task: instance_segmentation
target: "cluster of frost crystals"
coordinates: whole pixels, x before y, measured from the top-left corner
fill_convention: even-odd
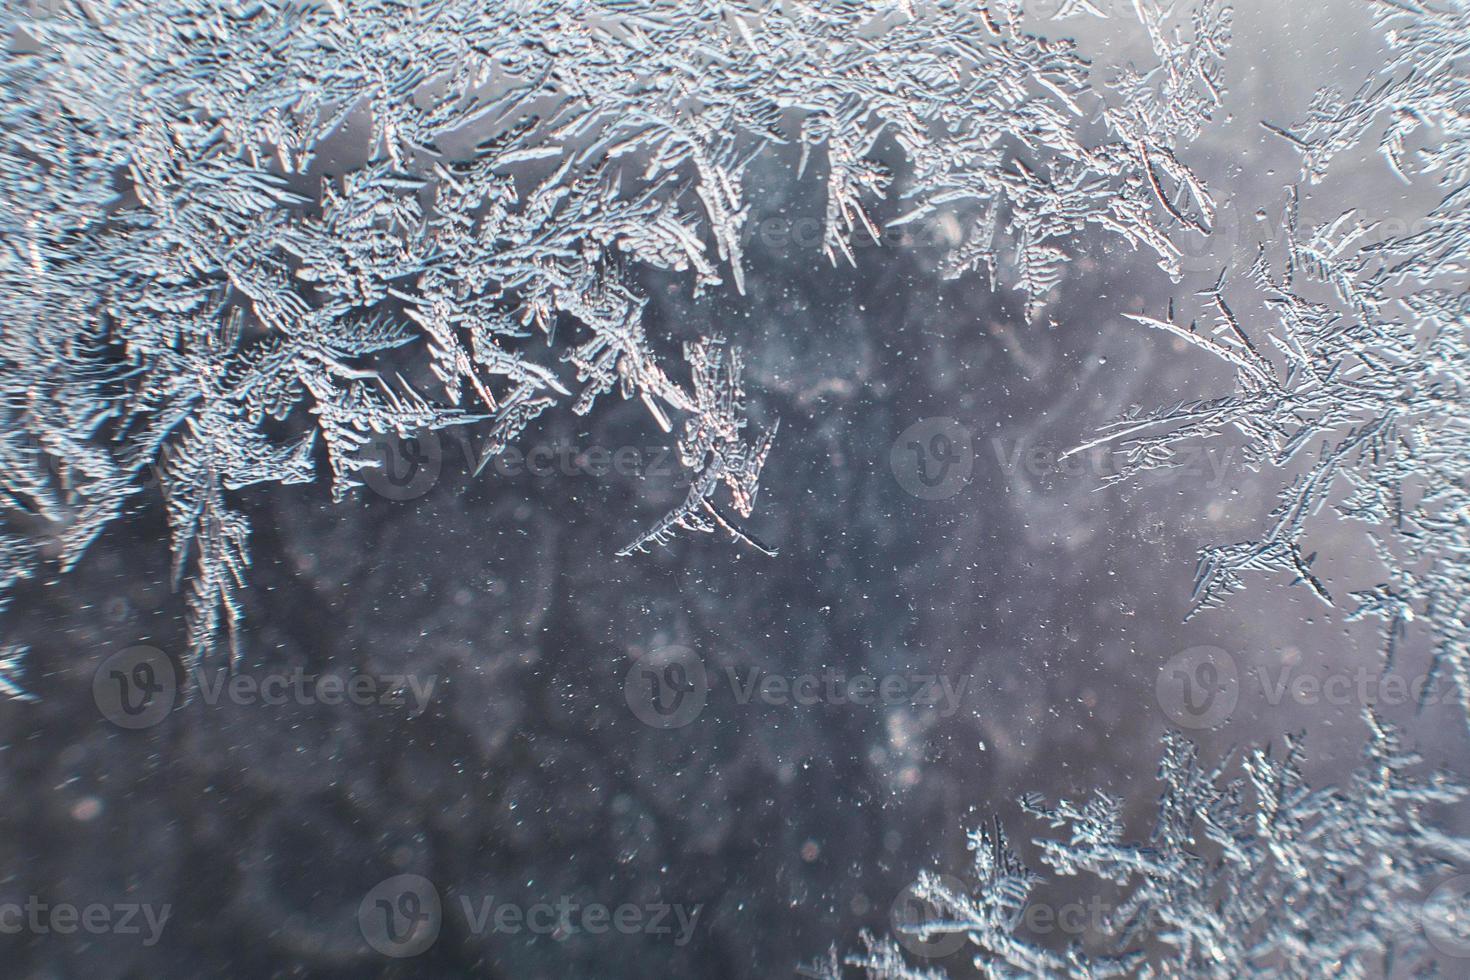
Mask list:
[[[1255,748],[1240,760],[1241,775],[1229,775],[1230,763],[1202,766],[1196,746],[1178,733],[1167,734],[1158,775],[1163,787],[1153,830],[1140,842],[1125,838],[1121,802],[1100,793],[1082,805],[1022,799],[1021,807],[1064,833],[1035,840],[1043,864],[1060,876],[1090,876],[1102,884],[1093,935],[1057,950],[1025,935],[1025,911],[1043,877],[1024,866],[998,824],[970,834],[973,863],[968,882],[922,874],[914,891],[933,913],[904,931],[916,941],[963,935],[980,975],[1001,978],[1183,977],[1203,978],[1340,976],[1349,978],[1391,975],[1394,964],[1432,965],[1427,929],[1442,926],[1422,896],[1470,854],[1470,839],[1452,836],[1426,822],[1426,809],[1462,800],[1467,790],[1441,773],[1424,779],[1410,774],[1421,760],[1402,746],[1399,734],[1368,714],[1371,735],[1360,766],[1345,786],[1314,789],[1303,779],[1299,739],[1288,739],[1282,755]],[[941,980],[949,975],[888,938],[863,935],[864,951],[843,955],[835,949],[802,972],[826,980],[859,975],[890,980]]]
[[[1169,234],[1177,228],[1204,234],[1214,219],[1214,203],[1204,185],[1174,154],[1221,103],[1223,62],[1230,38],[1232,8],[1207,0],[1192,13],[1189,33],[1171,23],[1169,10],[1149,0],[1136,0],[1135,8],[1158,60],[1144,72],[1128,66],[1109,80],[1099,111],[1107,138],[1093,147],[1083,142],[1079,125],[1093,98],[1086,83],[1086,65],[1067,44],[1030,39],[1021,47],[1013,20],[998,22],[982,9],[979,23],[1002,41],[997,53],[1005,52],[986,72],[948,84],[951,102],[931,114],[895,113],[860,143],[865,152],[881,134],[893,135],[908,153],[914,170],[904,196],[916,204],[890,225],[894,226],[929,217],[941,208],[960,210],[966,219],[961,239],[941,262],[948,277],[983,269],[991,282],[1008,282],[1027,296],[1026,315],[1033,318],[1044,296],[1061,281],[1069,240],[1084,227],[1095,226],[1157,256],[1159,267],[1177,279],[1182,255]],[[829,183],[828,250],[846,245],[835,236],[834,214],[862,213],[856,201],[843,202]],[[917,123],[929,114],[960,137],[951,143],[926,139]],[[969,43],[975,27],[956,24],[957,36]],[[1016,7],[1002,3],[1000,9],[1014,18]]]
[[[1326,87],[1314,94],[1306,121],[1289,129],[1266,125],[1301,148],[1306,176],[1314,183],[1326,178],[1331,161],[1338,153],[1367,145],[1373,132],[1381,130],[1377,146],[1395,174],[1407,180],[1411,170],[1442,174],[1448,186],[1462,187],[1470,176],[1466,169],[1470,154],[1463,144],[1470,130],[1465,114],[1466,93],[1464,40],[1470,29],[1470,6],[1461,0],[1430,4],[1412,0],[1366,0],[1391,55],[1377,74],[1348,98],[1336,87]],[[1420,158],[1416,169],[1406,166],[1406,143],[1417,131],[1433,130],[1436,144],[1413,154]]]
[[[1131,319],[1168,333],[1230,364],[1237,382],[1232,394],[1132,412],[1112,422],[1090,446],[1109,443],[1120,450],[1120,478],[1177,464],[1180,447],[1218,436],[1246,437],[1249,464],[1292,473],[1259,539],[1207,548],[1200,559],[1195,598],[1201,606],[1215,605],[1243,587],[1247,573],[1285,572],[1331,605],[1335,600],[1311,569],[1309,519],[1329,504],[1339,518],[1362,523],[1386,571],[1382,583],[1349,596],[1348,621],[1371,618],[1381,621],[1387,670],[1393,667],[1396,643],[1414,623],[1427,631],[1435,646],[1434,676],[1447,678],[1470,722],[1470,295],[1466,288],[1470,265],[1470,68],[1470,7],[1460,3],[1450,11],[1398,3],[1376,5],[1396,57],[1350,101],[1330,90],[1317,94],[1309,120],[1292,131],[1279,130],[1304,150],[1306,178],[1320,180],[1333,153],[1353,144],[1382,119],[1388,126],[1379,146],[1395,172],[1405,172],[1405,138],[1423,126],[1434,136],[1416,156],[1421,173],[1438,179],[1445,193],[1418,230],[1405,237],[1376,240],[1372,225],[1353,210],[1314,230],[1299,228],[1295,191],[1288,201],[1279,248],[1262,249],[1243,283],[1222,280],[1205,293],[1214,322],[1209,329],[1141,314]],[[1240,302],[1264,303],[1271,325],[1255,325],[1236,312]]]
[[[738,349],[729,349],[721,338],[687,344],[684,357],[692,364],[696,399],[679,443],[680,463],[693,474],[687,498],[653,527],[619,552],[622,556],[645,548],[650,543],[664,543],[677,528],[711,533],[717,527],[768,554],[773,553],[726,516],[714,497],[723,482],[740,517],[750,517],[761,472],[775,435],[774,427],[749,444],[740,435],[747,422],[742,413],[741,361]]]
[[[639,399],[665,432],[684,422],[682,454],[696,491],[631,548],[662,540],[675,528],[738,530],[713,497],[722,485],[748,514],[770,437],[739,437],[738,355],[718,344],[690,344],[686,383],[662,362],[645,330],[638,267],[683,273],[696,291],[726,280],[743,290],[741,242],[749,207],[743,173],[756,154],[785,151],[820,173],[827,200],[825,252],[850,257],[850,235],[880,235],[868,210],[890,190],[909,202],[907,221],[944,209],[974,211],[951,268],[983,267],[1036,305],[1060,278],[1064,244],[1085,226],[1101,226],[1177,273],[1179,253],[1168,234],[1207,226],[1210,198],[1173,153],[1199,115],[1217,102],[1229,12],[1208,4],[1187,37],[1149,0],[1138,1],[1160,64],[1097,90],[1073,44],[1025,34],[1015,2],[660,3],[442,0],[92,0],[3,7],[0,28],[9,49],[0,70],[0,239],[0,510],[0,591],[33,574],[44,560],[69,569],[110,522],[144,502],[154,474],[164,496],[178,575],[189,582],[191,658],[239,632],[251,529],[230,494],[250,485],[312,481],[324,459],[336,499],[357,487],[372,437],[475,424],[488,429],[488,460],[558,401],[584,414],[603,393]],[[906,157],[912,178],[895,189],[878,143]]]

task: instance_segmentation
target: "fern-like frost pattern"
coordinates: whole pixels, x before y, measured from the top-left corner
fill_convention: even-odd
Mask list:
[[[0,540],[0,588],[32,576],[44,558],[69,569],[112,521],[147,502],[146,477],[160,476],[178,578],[189,596],[190,659],[240,638],[251,529],[231,494],[250,485],[312,481],[324,459],[334,499],[343,500],[377,462],[363,450],[375,436],[481,425],[490,459],[557,403],[584,414],[605,394],[638,399],[664,432],[683,426],[679,452],[694,484],[689,498],[626,549],[665,541],[675,529],[722,530],[768,551],[736,522],[748,516],[775,429],[743,442],[738,350],[713,340],[688,342],[685,367],[666,365],[645,328],[639,269],[671,270],[697,289],[744,286],[742,236],[751,208],[744,174],[758,154],[788,151],[825,189],[825,254],[851,260],[853,235],[881,236],[873,204],[892,195],[909,205],[897,224],[949,210],[968,222],[946,265],[956,275],[977,269],[1021,292],[1032,315],[1063,276],[1066,243],[1086,226],[1101,227],[1178,274],[1180,251],[1170,237],[1207,228],[1213,204],[1174,151],[1218,101],[1229,10],[1207,4],[1182,35],[1149,0],[1137,4],[1160,61],[1152,71],[1125,70],[1098,91],[1073,44],[1023,32],[1016,4],[792,3],[467,2],[114,1],[6,6],[0,177],[7,200],[0,257],[0,441],[7,533]],[[877,152],[880,141],[905,155],[911,174],[900,188]],[[1105,122],[1094,142],[1081,135],[1095,115]]]
[[[1122,801],[1099,792],[1084,803],[1023,798],[1020,806],[1055,832],[1033,841],[1051,875],[1096,882],[1100,914],[1087,937],[1060,949],[1026,933],[1025,912],[1045,878],[1022,863],[999,821],[968,834],[972,861],[967,881],[921,873],[912,891],[931,913],[904,928],[906,939],[921,942],[961,935],[980,976],[1012,979],[1091,980],[1108,977],[1309,978],[1332,974],[1353,978],[1389,975],[1394,963],[1430,967],[1433,959],[1425,928],[1446,927],[1420,899],[1470,855],[1470,842],[1426,822],[1426,811],[1464,799],[1467,789],[1445,774],[1415,775],[1422,760],[1404,747],[1399,733],[1369,713],[1370,737],[1360,766],[1345,785],[1313,788],[1303,775],[1303,741],[1289,737],[1282,752],[1253,748],[1238,760],[1207,765],[1193,742],[1175,732],[1165,736],[1158,775],[1161,789],[1152,831],[1136,842],[1125,835]],[[905,951],[898,939],[864,933],[861,950],[844,954],[835,949],[803,969],[804,974],[829,980],[860,976],[883,980],[945,980],[948,970]]]

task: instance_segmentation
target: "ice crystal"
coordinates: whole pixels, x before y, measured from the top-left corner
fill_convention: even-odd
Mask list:
[[[18,700],[32,700],[35,698],[22,685],[18,677],[27,649],[23,646],[7,645],[0,648],[0,693]]]
[[[1087,935],[1058,950],[1027,933],[1026,912],[1044,878],[1025,866],[998,823],[969,834],[972,862],[967,883],[927,872],[913,888],[931,914],[903,929],[911,945],[951,935],[963,936],[981,975],[1005,978],[1185,977],[1318,977],[1330,963],[1333,974],[1350,978],[1389,975],[1394,963],[1428,963],[1423,894],[1470,854],[1470,840],[1447,834],[1426,821],[1426,809],[1459,801],[1467,790],[1444,775],[1412,776],[1421,759],[1403,747],[1398,733],[1369,713],[1370,736],[1361,765],[1344,786],[1313,789],[1303,776],[1300,739],[1288,739],[1283,753],[1253,748],[1240,761],[1241,775],[1230,775],[1230,759],[1217,766],[1202,765],[1197,746],[1179,734],[1167,734],[1158,775],[1162,788],[1153,829],[1143,841],[1126,838],[1121,802],[1100,793],[1084,804],[1024,798],[1020,806],[1061,833],[1034,840],[1042,863],[1058,876],[1095,878],[1100,888]],[[835,950],[804,969],[808,975],[836,980],[857,970],[886,980],[942,980],[948,972],[907,953],[895,939],[864,934],[864,951],[842,956]]]
[[[1404,139],[1418,127],[1431,127],[1435,138],[1416,154],[1422,173],[1437,176],[1446,193],[1419,230],[1405,237],[1376,239],[1371,221],[1354,209],[1313,230],[1300,228],[1295,190],[1287,202],[1281,242],[1260,252],[1243,284],[1222,278],[1203,294],[1214,322],[1210,330],[1175,322],[1172,305],[1165,318],[1136,314],[1132,319],[1183,340],[1232,366],[1235,392],[1126,414],[1087,445],[1110,444],[1120,451],[1119,479],[1177,464],[1180,449],[1203,438],[1244,434],[1250,463],[1292,474],[1258,539],[1207,548],[1202,554],[1194,594],[1200,606],[1216,605],[1244,586],[1247,573],[1286,573],[1331,605],[1337,601],[1312,569],[1308,521],[1329,503],[1340,517],[1363,524],[1387,573],[1383,582],[1349,596],[1348,621],[1369,618],[1381,621],[1386,669],[1392,669],[1399,640],[1413,622],[1427,630],[1435,646],[1434,677],[1447,676],[1470,723],[1470,401],[1469,300],[1465,288],[1470,252],[1470,91],[1464,80],[1470,7],[1441,11],[1420,4],[1374,4],[1396,56],[1348,102],[1329,90],[1317,95],[1308,121],[1292,131],[1274,127],[1304,151],[1304,177],[1320,181],[1333,154],[1357,142],[1379,118],[1389,121],[1379,149],[1397,174],[1407,171]],[[1274,322],[1269,330],[1236,315],[1236,301],[1262,300]]]
[[[748,445],[739,435],[747,423],[742,413],[741,363],[738,351],[727,348],[721,339],[688,344],[685,355],[693,367],[696,396],[695,410],[689,415],[679,446],[681,464],[693,473],[690,489],[685,501],[652,528],[618,553],[623,555],[666,540],[676,527],[705,532],[713,531],[716,526],[767,553],[772,553],[722,513],[713,495],[723,481],[741,518],[750,516],[763,467],[776,431],[774,427]]]
[[[0,74],[0,188],[12,205],[1,216],[0,448],[7,533],[0,537],[0,587],[32,574],[43,554],[69,569],[109,523],[139,504],[148,474],[160,474],[178,575],[189,579],[191,658],[238,631],[249,556],[249,524],[229,496],[246,485],[311,481],[323,451],[337,499],[379,462],[363,451],[374,436],[479,424],[488,428],[488,460],[564,397],[582,414],[609,391],[640,400],[665,432],[684,421],[681,457],[693,474],[690,498],[630,548],[662,540],[675,528],[739,530],[714,497],[723,485],[740,516],[748,514],[771,436],[742,443],[737,352],[708,342],[689,344],[689,386],[663,364],[645,333],[639,267],[683,273],[697,290],[728,281],[743,291],[742,234],[750,209],[743,174],[756,154],[787,151],[821,174],[827,200],[824,251],[851,258],[851,235],[881,236],[869,209],[891,190],[911,205],[901,222],[971,208],[969,231],[949,260],[955,274],[977,267],[1024,293],[1032,313],[1060,278],[1066,243],[1089,224],[1153,253],[1175,275],[1180,252],[1169,236],[1208,226],[1210,198],[1174,152],[1217,100],[1228,12],[1208,3],[1183,37],[1151,2],[1137,3],[1160,61],[1149,71],[1126,70],[1099,93],[1074,45],[1024,33],[1017,5],[846,3],[549,3],[110,0],[3,8],[0,26],[9,46]],[[907,158],[909,179],[896,189],[880,143]]]

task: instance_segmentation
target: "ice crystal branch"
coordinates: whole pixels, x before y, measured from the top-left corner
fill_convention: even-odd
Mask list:
[[[19,676],[27,649],[23,646],[7,645],[0,648],[0,693],[17,700],[34,700],[34,696],[22,686]]]
[[[1262,249],[1243,283],[1220,281],[1203,293],[1213,323],[1208,330],[1144,314],[1132,319],[1186,341],[1232,367],[1237,384],[1230,394],[1128,413],[1086,445],[1110,444],[1120,452],[1119,479],[1178,463],[1181,446],[1226,434],[1245,437],[1248,463],[1292,473],[1258,539],[1207,548],[1202,555],[1194,594],[1201,608],[1218,604],[1243,587],[1248,573],[1286,573],[1330,604],[1337,601],[1312,571],[1308,521],[1324,507],[1364,526],[1387,574],[1383,582],[1349,596],[1348,620],[1375,619],[1381,622],[1386,669],[1392,669],[1398,642],[1412,623],[1426,629],[1435,645],[1434,675],[1447,677],[1470,723],[1470,389],[1470,302],[1465,291],[1470,252],[1470,85],[1465,84],[1470,9],[1459,3],[1448,12],[1415,3],[1376,3],[1375,8],[1395,55],[1381,73],[1347,101],[1329,90],[1317,95],[1307,122],[1290,130],[1274,127],[1303,150],[1305,178],[1323,180],[1333,154],[1359,141],[1380,118],[1389,124],[1379,147],[1395,173],[1406,174],[1411,156],[1420,162],[1416,173],[1437,178],[1445,192],[1419,231],[1405,237],[1376,239],[1372,223],[1354,209],[1313,230],[1300,228],[1295,190],[1288,200],[1280,241]],[[1230,298],[1264,301],[1270,325],[1244,324]],[[1422,126],[1434,136],[1421,151],[1408,155],[1403,140]]]
[[[715,492],[723,482],[740,517],[751,516],[760,475],[776,431],[774,427],[749,444],[742,439],[741,430],[747,425],[742,413],[741,361],[738,350],[728,348],[717,338],[688,345],[684,354],[693,367],[696,398],[695,410],[689,416],[679,446],[681,464],[694,474],[686,500],[656,525],[618,553],[624,555],[643,549],[650,543],[663,543],[677,527],[709,533],[717,527],[768,554],[774,554],[723,514],[714,500]]]
[[[1026,912],[1044,878],[1023,864],[999,824],[970,833],[972,867],[961,889],[949,877],[921,874],[914,893],[933,913],[903,930],[907,938],[921,942],[948,935],[963,936],[980,975],[1003,978],[1198,977],[1317,977],[1329,963],[1335,976],[1387,976],[1394,963],[1419,964],[1432,952],[1426,940],[1422,895],[1470,854],[1470,839],[1452,836],[1427,822],[1426,810],[1463,799],[1466,789],[1443,774],[1414,775],[1421,759],[1404,748],[1397,732],[1368,713],[1370,736],[1360,766],[1344,786],[1313,789],[1303,776],[1301,740],[1289,738],[1282,753],[1253,748],[1240,759],[1239,775],[1231,775],[1230,759],[1215,767],[1202,764],[1197,747],[1178,733],[1166,735],[1158,777],[1162,787],[1153,828],[1141,841],[1126,838],[1121,802],[1100,793],[1082,805],[1025,798],[1020,805],[1057,832],[1034,840],[1043,864],[1060,877],[1094,879],[1101,887],[1086,935],[1057,950],[1027,931]],[[860,975],[889,980],[943,980],[947,971],[907,954],[897,940],[863,935],[864,951],[843,956],[834,949],[804,972],[831,980]]]

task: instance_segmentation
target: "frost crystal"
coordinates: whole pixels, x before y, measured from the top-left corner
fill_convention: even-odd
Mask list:
[[[1290,738],[1282,755],[1255,748],[1241,759],[1242,776],[1227,776],[1228,764],[1203,766],[1195,745],[1176,733],[1167,734],[1158,777],[1163,786],[1153,829],[1142,842],[1125,838],[1121,802],[1100,793],[1082,805],[1022,799],[1021,807],[1064,833],[1035,840],[1043,863],[1059,876],[1090,876],[1106,887],[1088,907],[1099,911],[1088,938],[1055,950],[1026,935],[1025,912],[1043,878],[1025,867],[998,824],[970,834],[973,865],[964,888],[934,874],[921,874],[914,893],[933,910],[930,917],[904,930],[917,941],[961,934],[974,952],[974,967],[985,976],[1006,978],[1195,977],[1318,977],[1330,963],[1333,975],[1358,978],[1391,974],[1393,963],[1417,964],[1427,952],[1422,894],[1470,854],[1470,839],[1451,836],[1423,821],[1425,808],[1459,801],[1467,791],[1441,774],[1423,780],[1408,774],[1421,760],[1403,748],[1397,733],[1368,714],[1371,735],[1362,763],[1345,786],[1313,790],[1302,777],[1300,740]],[[934,966],[920,966],[892,939],[863,935],[865,951],[842,957],[834,951],[804,970],[810,976],[840,979],[845,965],[888,980],[941,980],[949,974]]]
[[[0,648],[0,693],[18,700],[33,700],[34,698],[21,684],[18,678],[27,649],[22,646],[8,645]]]
[[[1329,503],[1342,518],[1362,523],[1387,573],[1384,582],[1351,595],[1347,621],[1374,617],[1382,623],[1386,670],[1393,668],[1397,643],[1412,622],[1427,630],[1435,644],[1434,677],[1447,676],[1470,723],[1470,389],[1470,299],[1465,288],[1470,249],[1470,88],[1464,81],[1470,7],[1444,12],[1414,4],[1375,4],[1396,56],[1378,77],[1347,102],[1328,90],[1316,96],[1309,121],[1285,135],[1304,150],[1304,176],[1321,180],[1332,155],[1355,142],[1382,116],[1390,122],[1379,148],[1395,172],[1404,174],[1404,137],[1425,125],[1437,138],[1417,154],[1424,174],[1436,175],[1447,191],[1419,230],[1407,237],[1374,240],[1373,226],[1352,210],[1313,230],[1299,228],[1296,193],[1291,193],[1276,252],[1263,247],[1240,288],[1225,277],[1203,293],[1215,321],[1207,331],[1156,316],[1136,315],[1132,319],[1175,336],[1231,365],[1237,381],[1234,393],[1125,414],[1085,447],[1111,443],[1121,454],[1120,478],[1178,463],[1180,448],[1204,438],[1243,433],[1250,463],[1293,473],[1257,540],[1211,547],[1202,553],[1194,595],[1200,606],[1214,606],[1244,586],[1246,573],[1285,572],[1330,605],[1336,601],[1316,575],[1305,544],[1309,519]],[[1246,327],[1232,306],[1237,301],[1263,301],[1275,328]]]
[[[692,389],[667,373],[644,329],[638,267],[685,273],[695,289],[743,282],[741,244],[749,210],[742,174],[755,155],[787,148],[803,168],[823,169],[826,255],[851,257],[851,235],[880,235],[868,208],[891,190],[908,202],[907,222],[947,209],[974,212],[948,263],[955,275],[977,267],[1024,292],[1031,313],[1060,279],[1064,244],[1089,224],[1152,252],[1175,275],[1180,255],[1169,234],[1208,227],[1211,200],[1174,152],[1216,103],[1229,11],[1207,3],[1184,38],[1148,0],[1137,2],[1160,62],[1148,71],[1126,70],[1100,95],[1072,44],[1024,34],[1017,4],[671,2],[652,9],[623,2],[200,2],[113,0],[101,3],[4,6],[0,22],[10,50],[0,71],[0,188],[11,205],[1,216],[0,445],[7,533],[0,537],[0,588],[33,574],[42,551],[68,569],[158,472],[172,534],[177,574],[189,577],[191,658],[239,631],[250,527],[229,496],[246,485],[312,481],[322,449],[339,500],[378,462],[362,451],[375,435],[485,424],[492,457],[563,397],[581,414],[611,390],[640,400],[666,432],[682,419],[681,455],[695,485],[688,500],[630,547],[664,540],[675,527],[740,531],[714,497],[723,484],[740,516],[748,515],[771,434],[742,443],[737,352],[708,341],[687,346]],[[878,144],[905,155],[912,176],[896,190]],[[1098,143],[1081,137],[1099,112]]]
[[[676,527],[709,533],[717,527],[771,555],[773,553],[724,516],[713,496],[722,481],[730,492],[735,508],[742,518],[751,514],[761,472],[776,431],[774,427],[749,445],[739,436],[746,423],[742,413],[741,363],[738,351],[727,349],[721,339],[686,345],[685,357],[693,367],[696,396],[695,410],[689,417],[679,447],[681,463],[694,474],[686,501],[618,554],[625,555],[644,548],[650,542],[663,543]]]

